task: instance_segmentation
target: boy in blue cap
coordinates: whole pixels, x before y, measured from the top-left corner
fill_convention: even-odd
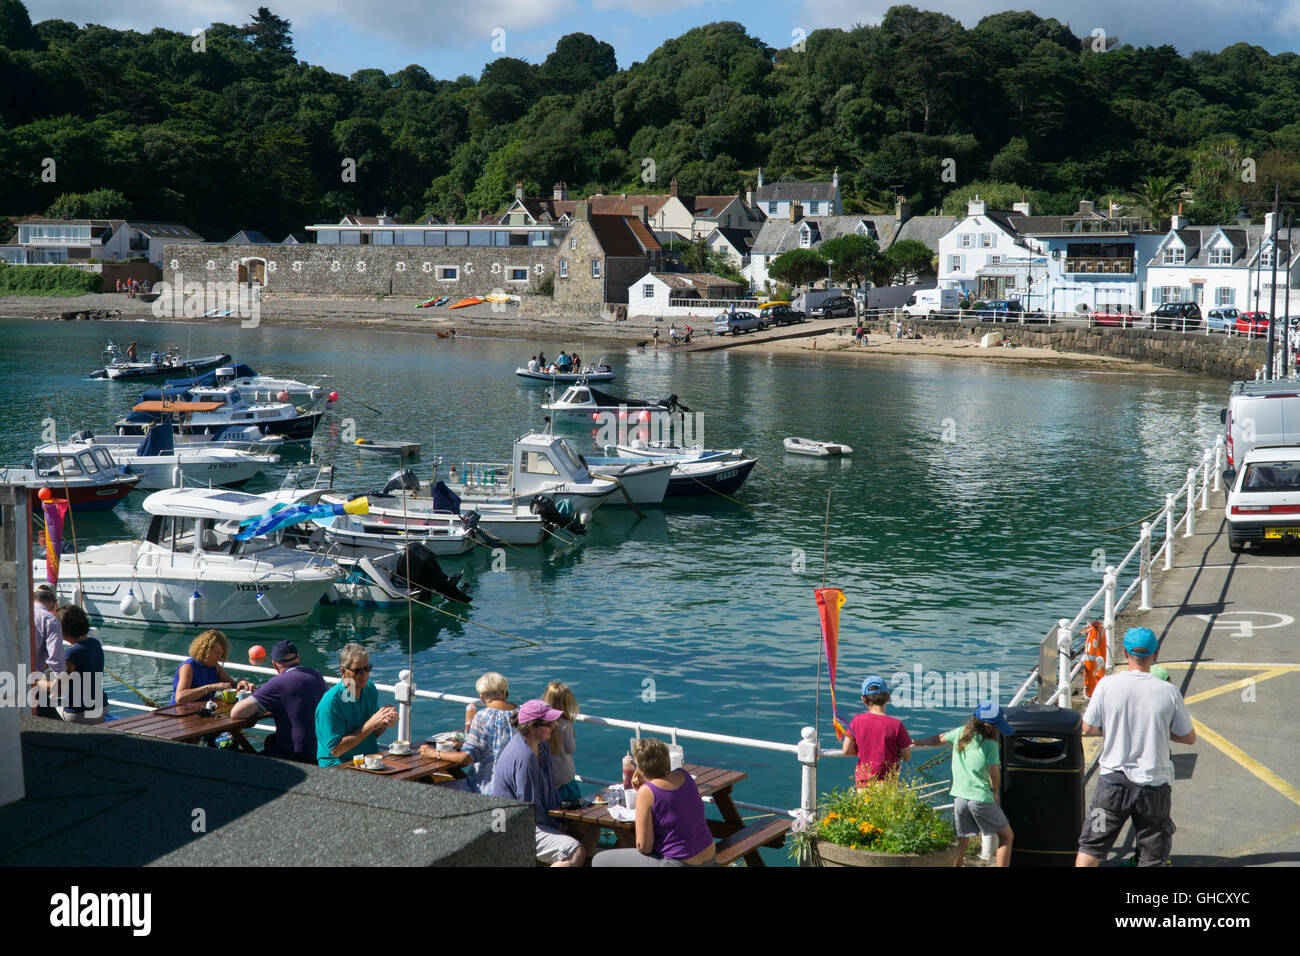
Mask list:
[[[862,698],[868,712],[856,716],[851,722],[843,742],[842,753],[849,755],[858,755],[859,760],[855,770],[855,786],[864,788],[870,780],[883,778],[898,768],[901,761],[910,760],[912,741],[901,721],[885,714],[890,695],[884,679],[872,674],[863,681]]]
[[[1158,866],[1168,861],[1175,828],[1170,816],[1172,771],[1169,742],[1195,743],[1196,734],[1180,693],[1172,684],[1150,674],[1158,652],[1158,641],[1150,628],[1130,628],[1123,639],[1129,670],[1108,675],[1098,685],[1083,716],[1083,734],[1105,738],[1099,761],[1100,775],[1080,838],[1076,867],[1096,867],[1107,854],[1128,818],[1133,818],[1139,866]]]

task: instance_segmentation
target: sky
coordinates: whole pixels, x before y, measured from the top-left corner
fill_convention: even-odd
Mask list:
[[[784,47],[816,29],[879,23],[891,4],[874,0],[500,0],[388,0],[122,0],[105,6],[103,0],[27,0],[32,22],[53,18],[147,32],[158,26],[187,33],[213,22],[243,24],[263,4],[290,21],[298,58],[344,75],[372,67],[395,73],[411,63],[421,65],[437,78],[450,80],[462,74],[478,77],[485,63],[504,55],[541,63],[564,34],[582,31],[614,46],[621,69],[644,59],[661,43],[699,25],[722,20],[736,20],[771,47]],[[1068,23],[1076,35],[1086,38],[1098,30],[1136,46],[1172,44],[1184,53],[1248,42],[1273,52],[1300,51],[1300,0],[1037,0],[1027,5],[1040,16]],[[970,27],[989,14],[1027,6],[1017,0],[951,0],[935,3],[914,0],[913,6],[946,13]]]

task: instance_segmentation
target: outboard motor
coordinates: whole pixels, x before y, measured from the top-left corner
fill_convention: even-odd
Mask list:
[[[539,494],[534,496],[530,504],[530,511],[540,516],[548,527],[571,532],[577,534],[586,534],[586,528],[578,515],[566,515],[557,506],[553,499],[545,495]]]
[[[670,413],[678,411],[685,413],[690,413],[692,409],[679,402],[676,394],[672,394],[666,399],[662,403]]]
[[[88,442],[93,440],[93,432],[89,430],[82,430],[73,433],[69,437],[69,442]]]
[[[382,490],[381,495],[390,495],[396,491],[419,492],[419,481],[412,469],[401,469],[392,475]]]
[[[448,577],[440,566],[435,554],[423,544],[417,542],[410,545],[398,556],[392,576],[395,582],[409,587],[422,589],[438,594],[451,601],[467,604],[471,601],[469,593],[461,587],[461,573]]]

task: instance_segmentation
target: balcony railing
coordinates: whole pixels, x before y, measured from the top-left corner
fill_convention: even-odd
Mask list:
[[[1069,273],[1108,274],[1132,274],[1134,270],[1134,260],[1128,257],[1114,258],[1082,257],[1066,257],[1064,272]]]

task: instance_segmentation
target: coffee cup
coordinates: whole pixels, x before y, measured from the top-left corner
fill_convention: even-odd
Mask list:
[[[236,698],[239,702],[251,696],[251,691],[246,690],[242,690],[237,692]]]
[[[391,743],[389,747],[389,753],[396,755],[402,755],[410,753],[410,742],[398,740]]]
[[[678,769],[682,766],[684,759],[684,755],[683,748],[675,744],[669,744],[668,747],[670,766],[670,772]]]
[[[378,769],[382,766],[382,755],[377,753],[375,754],[369,754],[364,756],[364,764],[366,768],[371,770]]]
[[[236,690],[232,689],[223,689],[220,694],[222,700],[227,703],[234,703],[237,699],[238,695]]]

